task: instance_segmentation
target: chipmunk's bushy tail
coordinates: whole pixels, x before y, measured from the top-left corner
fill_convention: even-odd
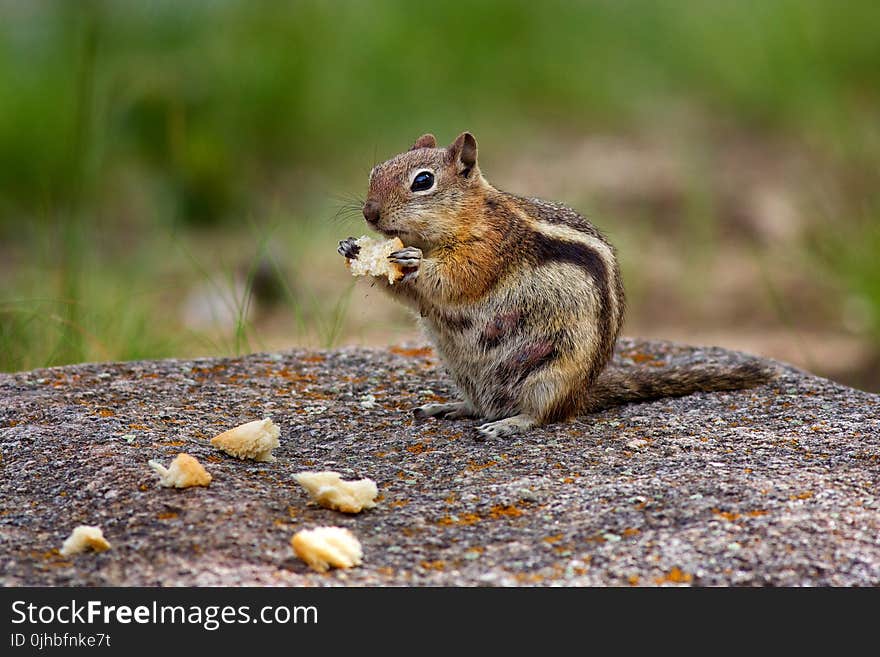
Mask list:
[[[756,361],[733,366],[699,366],[652,368],[616,368],[611,366],[601,373],[591,390],[586,412],[595,412],[629,403],[669,397],[679,397],[698,392],[713,392],[753,388],[768,382],[775,377],[775,371],[763,362]]]

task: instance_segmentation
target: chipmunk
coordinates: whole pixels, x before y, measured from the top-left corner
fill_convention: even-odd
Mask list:
[[[729,368],[607,369],[625,314],[624,290],[614,247],[584,216],[559,203],[509,194],[492,186],[483,176],[477,163],[477,143],[473,135],[464,131],[448,148],[438,148],[434,135],[422,135],[410,149],[372,168],[363,214],[369,226],[388,237],[399,237],[405,247],[390,254],[389,260],[403,268],[404,279],[393,283],[376,278],[388,293],[419,312],[421,324],[460,392],[462,401],[421,406],[414,410],[416,418],[479,418],[486,422],[477,428],[483,437],[499,437],[629,402],[705,392],[749,388],[769,381],[771,372],[756,361]],[[357,259],[359,248],[352,237],[341,241],[337,252],[349,259]]]

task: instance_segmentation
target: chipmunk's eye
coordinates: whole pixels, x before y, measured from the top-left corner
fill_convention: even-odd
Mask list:
[[[415,192],[429,190],[434,184],[434,175],[428,171],[421,171],[414,177],[411,187],[411,191]]]

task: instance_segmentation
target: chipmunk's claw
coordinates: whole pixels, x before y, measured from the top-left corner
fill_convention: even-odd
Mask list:
[[[435,417],[445,419],[459,419],[473,416],[473,412],[469,406],[462,402],[455,402],[453,403],[437,403],[427,404],[413,409],[413,414],[416,420],[423,420],[431,417]]]
[[[422,257],[422,252],[419,248],[410,246],[393,252],[388,256],[389,261],[396,264],[405,269],[416,269],[420,266]]]
[[[337,252],[348,259],[356,259],[362,247],[356,244],[356,238],[352,237],[348,237],[347,239],[339,241],[339,245],[337,249]]]
[[[479,426],[477,430],[481,439],[491,438],[492,439],[514,435],[525,431],[534,426],[536,422],[534,418],[525,414],[522,414],[495,421],[489,422]]]

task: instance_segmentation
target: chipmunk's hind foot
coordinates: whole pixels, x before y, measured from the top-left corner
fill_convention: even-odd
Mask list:
[[[521,414],[491,422],[485,423],[477,428],[481,438],[499,438],[513,435],[524,432],[537,424],[537,420],[533,417],[527,414]]]

